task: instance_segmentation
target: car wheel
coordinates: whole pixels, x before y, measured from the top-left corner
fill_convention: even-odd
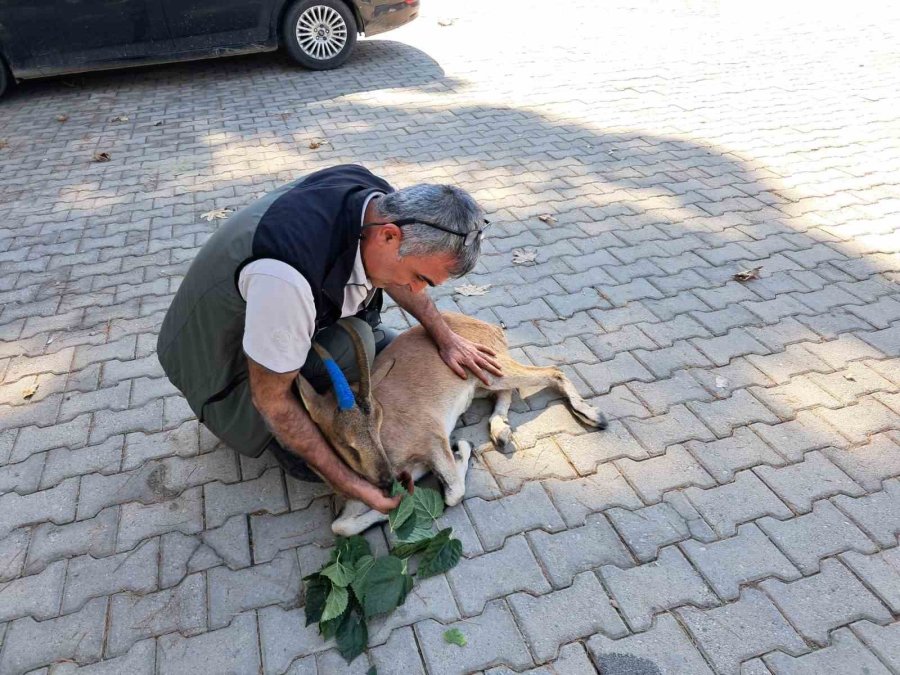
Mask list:
[[[286,14],[282,28],[284,43],[291,57],[305,67],[314,70],[325,70],[339,67],[348,59],[355,45],[357,37],[357,24],[352,12],[341,0],[301,0],[294,4]]]

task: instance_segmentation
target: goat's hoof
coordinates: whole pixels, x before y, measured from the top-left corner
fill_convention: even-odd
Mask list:
[[[512,440],[512,430],[509,425],[497,426],[492,425],[490,433],[491,439],[494,445],[500,448],[506,448]]]
[[[444,499],[446,506],[450,507],[455,506],[461,502],[463,498],[464,494],[464,490],[450,490],[448,489],[445,493]]]
[[[607,420],[604,414],[598,409],[588,405],[571,409],[579,420],[588,425],[601,430],[606,428],[608,424]]]

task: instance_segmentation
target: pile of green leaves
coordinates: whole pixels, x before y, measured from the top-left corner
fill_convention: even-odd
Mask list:
[[[339,651],[348,663],[365,650],[368,642],[367,620],[374,616],[391,612],[403,603],[413,586],[413,577],[424,578],[447,571],[458,563],[462,550],[461,542],[451,537],[452,527],[434,533],[434,521],[443,514],[443,500],[437,491],[426,488],[416,488],[411,496],[400,484],[395,484],[392,495],[404,494],[400,504],[389,515],[389,525],[398,541],[387,556],[374,557],[367,541],[360,536],[339,539],[327,562],[320,571],[306,577],[306,626],[318,622],[320,634],[327,640],[334,637]],[[418,566],[414,575],[409,572],[410,557],[418,555]]]

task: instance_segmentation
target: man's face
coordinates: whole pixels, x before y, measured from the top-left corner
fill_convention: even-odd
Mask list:
[[[394,224],[375,229],[364,239],[362,254],[367,276],[375,287],[399,286],[408,288],[415,293],[422,292],[426,287],[441,285],[450,278],[450,270],[453,265],[453,257],[448,255],[412,256],[399,257],[399,249],[402,233]]]

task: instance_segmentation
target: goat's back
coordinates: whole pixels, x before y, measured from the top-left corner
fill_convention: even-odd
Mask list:
[[[422,460],[420,453],[433,445],[435,430],[451,428],[470,402],[478,381],[471,373],[466,381],[454,373],[443,361],[434,342],[420,325],[400,335],[375,358],[373,373],[388,361],[394,362],[387,375],[373,386],[373,395],[382,406],[384,414],[381,435],[384,446],[396,468],[405,468]],[[499,355],[507,352],[506,338],[501,328],[473,318],[454,313],[442,313],[443,317],[452,331],[469,340],[491,348]]]

